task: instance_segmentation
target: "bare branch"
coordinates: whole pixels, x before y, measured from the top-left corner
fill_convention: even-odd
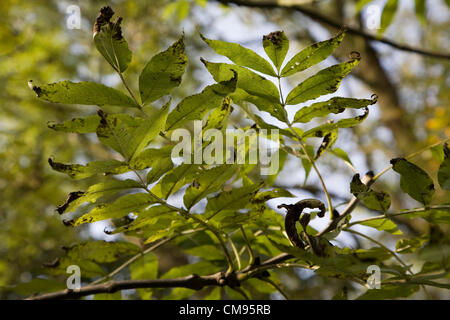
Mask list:
[[[242,6],[261,8],[267,8],[271,9],[275,8],[288,9],[292,9],[302,13],[317,21],[327,24],[338,29],[346,28],[348,33],[368,39],[368,40],[380,42],[402,51],[410,52],[430,57],[442,59],[450,59],[450,54],[444,53],[439,53],[426,50],[397,43],[391,40],[384,38],[380,38],[374,35],[365,32],[359,29],[342,25],[338,22],[326,16],[321,14],[314,10],[298,5],[281,4],[275,1],[273,2],[264,1],[226,0],[215,0],[224,4],[234,4]]]

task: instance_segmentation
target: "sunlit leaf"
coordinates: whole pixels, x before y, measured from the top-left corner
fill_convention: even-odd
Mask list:
[[[353,118],[342,119],[334,123],[327,123],[311,129],[303,133],[302,136],[303,138],[312,137],[323,137],[327,134],[337,129],[342,128],[350,128],[355,126],[359,124],[366,119],[369,113],[369,109],[366,107],[364,114]]]
[[[120,180],[113,179],[90,186],[86,192],[80,192],[77,197],[72,196],[71,198],[70,195],[68,199],[62,206],[58,206],[57,210],[60,214],[73,211],[79,206],[84,203],[87,202],[95,203],[99,198],[126,190],[139,188],[143,187],[139,183],[133,180],[129,179],[125,180]]]
[[[353,164],[352,163],[348,155],[345,151],[340,148],[335,148],[331,150],[329,150],[330,153],[339,158],[351,164]]]
[[[210,110],[221,106],[224,102],[224,98],[235,90],[237,81],[236,74],[231,73],[230,77],[217,84],[208,86],[200,93],[185,98],[177,105],[175,109],[171,111],[167,119],[166,130],[172,130],[182,126],[189,121],[202,119],[205,114]]]
[[[66,80],[58,82],[39,86],[33,85],[31,81],[29,82],[30,86],[39,98],[53,103],[70,104],[93,105],[101,106],[106,105],[129,107],[138,107],[134,101],[131,98],[120,91],[110,87],[97,83],[87,81],[75,82]]]
[[[83,179],[101,173],[106,175],[115,174],[121,174],[130,171],[129,167],[123,162],[114,159],[101,161],[96,161],[90,162],[86,165],[76,164],[65,164],[53,161],[50,157],[48,161],[53,170],[64,173],[68,175],[74,179]]]
[[[393,221],[388,218],[384,218],[382,219],[372,220],[359,223],[362,225],[374,228],[380,231],[385,231],[391,233],[395,235],[399,235],[402,234],[398,227]]]
[[[122,18],[120,17],[114,22],[111,21],[112,16],[114,15],[114,11],[108,6],[102,8],[94,24],[93,35],[95,45],[98,50],[114,69],[119,72],[124,72],[127,68],[132,58],[132,53],[129,49],[126,40],[123,38],[121,26]]]
[[[164,105],[151,119],[144,119],[139,127],[134,130],[133,134],[133,138],[130,142],[129,150],[130,154],[129,156],[132,161],[147,145],[159,135],[159,133],[164,131],[165,126],[169,111],[170,101]]]
[[[97,115],[93,115],[83,118],[74,118],[70,120],[65,121],[62,123],[57,123],[53,121],[48,121],[47,126],[51,129],[57,131],[76,133],[89,133],[96,132],[98,126],[100,122],[100,117]]]
[[[400,298],[406,298],[410,296],[416,292],[420,289],[419,285],[397,285],[399,286],[391,285],[384,285],[382,284],[380,289],[374,289],[368,290],[362,295],[357,298],[359,300],[382,300]]]
[[[344,112],[347,108],[360,109],[376,103],[377,99],[358,99],[350,98],[334,97],[327,101],[314,103],[312,105],[301,108],[296,114],[294,118],[294,122],[306,123],[310,122],[313,118],[318,117],[323,117],[331,113],[338,114]]]
[[[444,159],[443,159],[438,171],[438,181],[441,188],[446,190],[450,190],[450,150],[447,144],[445,144],[444,147]]]
[[[142,71],[139,78],[139,87],[141,98],[143,103],[150,103],[170,93],[172,89],[179,86],[180,84],[188,62],[185,52],[184,42],[184,35],[170,47],[166,50],[154,56],[147,64]]]
[[[314,158],[314,160],[316,160],[327,150],[333,146],[336,141],[338,137],[338,129],[334,130],[325,135],[321,144],[318,149]]]
[[[432,180],[424,170],[412,163],[403,158],[395,158],[390,161],[393,167],[393,170],[400,174],[400,186],[403,191],[409,195],[414,199],[426,205],[430,203],[435,192],[434,185]]]
[[[130,274],[132,280],[147,280],[156,279],[158,274],[158,261],[155,255],[151,253],[148,253],[138,259],[129,266]],[[150,289],[137,289],[138,294],[140,295],[141,299],[146,300],[151,300],[152,290]]]
[[[304,49],[297,54],[286,64],[281,73],[282,76],[285,77],[289,76],[306,69],[322,61],[328,57],[338,47],[346,33],[342,32],[334,37],[328,40],[316,43]]]
[[[206,207],[206,211],[214,215],[223,210],[237,210],[246,207],[250,201],[250,199],[254,193],[258,190],[261,185],[256,184],[245,187],[232,189],[231,191],[222,192],[216,196],[208,199],[208,202]]]
[[[97,129],[97,136],[100,142],[118,152],[128,161],[134,153],[135,147],[133,147],[134,134],[138,128],[142,127],[143,120],[138,118],[134,118],[126,114],[107,114],[102,111],[98,111],[101,119],[100,124]]]
[[[385,5],[382,11],[381,19],[380,24],[379,34],[383,34],[387,28],[388,28],[392,21],[397,11],[398,4],[399,0],[388,0]]]
[[[350,186],[350,191],[353,195],[364,203],[364,205],[370,209],[386,212],[389,208],[391,204],[390,195],[383,191],[379,192],[375,191],[363,183],[361,182],[359,174],[355,174],[352,179]]]
[[[202,35],[200,35],[203,40],[218,54],[223,55],[230,59],[233,62],[238,65],[243,67],[247,67],[265,74],[276,76],[276,75],[270,63],[253,51],[242,46],[238,44],[217,40],[211,40],[206,38]]]
[[[317,98],[323,95],[335,92],[339,87],[343,78],[359,63],[360,59],[358,55],[355,59],[335,65],[322,70],[302,82],[293,89],[288,95],[286,99],[286,104],[290,105],[294,105]]]
[[[137,193],[135,194],[126,195],[118,199],[112,203],[103,204],[96,207],[91,211],[87,213],[76,219],[72,222],[67,222],[74,226],[86,223],[91,223],[102,220],[122,217],[130,213],[133,213],[144,209],[150,205],[157,202],[155,198],[148,194],[144,193]]]
[[[238,166],[232,165],[228,165],[224,164],[226,165],[221,165],[208,170],[196,172],[193,183],[187,188],[183,199],[185,204],[186,208],[190,208],[199,201],[207,195],[211,193],[219,191],[223,184],[235,174]]]
[[[215,81],[219,82],[229,79],[233,76],[233,71],[237,73],[237,87],[247,92],[248,94],[263,98],[272,102],[279,103],[280,99],[278,90],[274,83],[248,69],[235,65],[223,63],[217,63],[209,62],[203,59],[202,60],[203,64],[204,64],[213,77]]]
[[[273,63],[279,72],[289,48],[289,41],[284,32],[282,31],[277,31],[268,34],[268,35],[263,36],[263,47],[266,53]]]

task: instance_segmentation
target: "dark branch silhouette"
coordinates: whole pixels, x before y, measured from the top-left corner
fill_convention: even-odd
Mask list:
[[[292,9],[302,13],[317,21],[327,24],[338,29],[346,29],[348,33],[358,36],[360,36],[370,40],[386,44],[399,50],[419,54],[430,57],[442,59],[450,59],[450,54],[434,52],[406,45],[400,44],[388,39],[379,37],[365,32],[357,28],[345,26],[334,20],[311,9],[298,5],[290,5],[280,4],[276,2],[262,1],[228,0],[215,0],[223,4],[234,4],[240,6],[271,9],[275,8],[288,9]]]

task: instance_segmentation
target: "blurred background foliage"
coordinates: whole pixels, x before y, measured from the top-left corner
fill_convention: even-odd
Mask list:
[[[42,264],[62,255],[61,247],[83,239],[113,239],[103,233],[104,225],[77,228],[65,228],[54,208],[63,202],[69,192],[91,184],[89,180],[76,184],[64,175],[50,171],[46,158],[57,154],[60,161],[66,163],[111,158],[111,153],[88,136],[53,132],[46,125],[48,121],[63,121],[72,117],[93,114],[96,109],[45,103],[37,99],[26,83],[30,78],[39,83],[49,83],[65,79],[97,81],[123,90],[120,81],[94,47],[91,34],[93,22],[100,7],[109,5],[126,20],[124,32],[134,55],[126,74],[132,88],[136,89],[140,69],[152,55],[166,48],[185,31],[189,66],[181,86],[173,92],[180,99],[213,81],[199,62],[199,56],[210,58],[212,54],[201,41],[198,30],[210,38],[240,43],[262,54],[261,35],[277,30],[285,30],[291,42],[291,52],[295,52],[313,42],[327,39],[339,30],[322,20],[296,10],[279,8],[260,8],[220,3],[229,1],[186,0],[170,1],[159,0],[111,1],[76,0],[68,1],[37,1],[3,0],[0,9],[0,205],[0,298],[17,298],[17,294],[10,293],[8,287],[20,284],[25,284],[41,272]],[[325,64],[346,58],[351,51],[359,51],[362,57],[361,64],[343,84],[341,91],[347,96],[368,98],[373,92],[379,96],[378,108],[363,125],[343,132],[336,146],[343,148],[350,156],[357,171],[363,173],[369,169],[378,172],[388,165],[390,158],[406,155],[450,136],[450,122],[449,59],[432,57],[400,50],[386,44],[349,34],[337,52]],[[422,1],[400,0],[389,25],[382,36],[396,42],[439,53],[449,53],[450,14],[447,0],[427,0],[424,9],[417,11],[414,4]],[[323,0],[319,1],[293,1],[341,25],[350,25],[369,34],[377,34],[377,30],[366,30],[367,6],[376,4],[382,9],[386,1]],[[342,286],[342,282],[322,278],[313,274],[292,270],[279,277],[292,298],[331,298]],[[275,185],[285,187],[300,197],[322,197],[316,178],[312,176],[304,186],[304,170],[293,160],[277,178]],[[347,187],[353,173],[349,168],[330,157],[324,157],[321,166],[334,199],[349,199]],[[399,193],[397,177],[391,172],[385,176],[379,187],[390,192],[394,210],[418,204]],[[161,269],[167,269],[188,261],[173,245],[158,253]],[[430,225],[419,219],[411,221],[399,218],[397,222],[404,232],[416,235],[429,233]],[[66,10],[69,5],[79,5],[81,14],[81,29],[69,29],[66,24],[68,16]],[[425,152],[413,160],[429,172],[436,172],[439,164],[432,152]],[[343,236],[339,240],[355,248],[364,246],[364,241]],[[448,291],[433,288],[427,293],[433,298],[450,298]],[[435,202],[448,202],[449,193],[438,190]],[[384,232],[381,239],[395,246],[394,236]],[[235,113],[232,120],[238,123],[247,121],[241,113]],[[370,212],[360,208],[353,215],[369,216]],[[289,86],[295,85],[301,77],[294,77]],[[420,292],[412,297],[423,298],[425,293]],[[24,288],[24,294],[32,292],[32,287]]]

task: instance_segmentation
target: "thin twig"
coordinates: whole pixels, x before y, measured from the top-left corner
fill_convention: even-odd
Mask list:
[[[274,9],[275,8],[295,10],[304,14],[315,20],[326,24],[336,28],[337,29],[346,29],[347,33],[362,37],[372,41],[381,42],[399,50],[419,54],[425,56],[442,59],[450,59],[450,54],[434,52],[397,43],[391,40],[367,33],[360,29],[342,25],[342,24],[314,10],[298,5],[281,4],[280,2],[276,1],[271,2],[267,1],[263,1],[225,0],[215,0],[224,4],[235,4],[239,6]]]

